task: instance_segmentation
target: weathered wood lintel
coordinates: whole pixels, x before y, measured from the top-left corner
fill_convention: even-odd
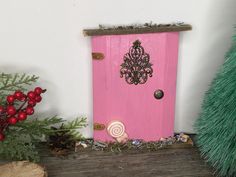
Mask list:
[[[118,28],[100,29],[101,28],[95,29],[85,29],[83,30],[83,34],[86,36],[92,36],[109,35],[113,35],[132,34],[136,34],[151,33],[170,32],[174,32],[187,31],[192,30],[192,26],[188,24],[176,25],[170,25],[166,24],[168,25],[158,25],[150,27],[129,28]]]

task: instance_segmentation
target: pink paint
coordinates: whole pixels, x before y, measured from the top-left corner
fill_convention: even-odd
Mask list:
[[[130,139],[143,139],[147,141],[155,140],[173,135],[175,106],[176,88],[176,75],[178,55],[178,32],[163,33],[143,34],[121,35],[116,35],[98,36],[92,37],[92,52],[102,52],[106,57],[102,60],[93,60],[93,112],[94,122],[107,125],[110,121],[117,120],[122,122],[125,124],[126,132]],[[153,76],[147,80],[146,84],[138,85],[128,85],[124,78],[120,78],[120,66],[123,62],[123,57],[129,50],[133,43],[137,39],[140,41],[146,53],[150,54],[150,61],[153,65]],[[106,130],[94,130],[94,139],[97,140],[108,141],[113,140],[108,134]],[[159,100],[154,98],[154,91],[158,89],[163,90],[165,94],[163,98]]]

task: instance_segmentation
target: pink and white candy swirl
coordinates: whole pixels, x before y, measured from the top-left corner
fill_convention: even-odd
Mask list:
[[[113,121],[109,123],[107,127],[107,131],[110,136],[114,138],[117,138],[123,136],[125,132],[125,127],[123,123],[119,121]]]

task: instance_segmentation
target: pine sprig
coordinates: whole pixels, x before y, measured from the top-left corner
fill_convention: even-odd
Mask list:
[[[58,124],[65,122],[64,121],[62,118],[55,116],[53,116],[53,117],[41,119],[37,119],[29,120],[22,122],[20,122],[14,126],[10,127],[12,129],[9,131],[16,131],[19,133],[28,134],[30,137],[32,141],[37,142],[37,141],[45,136],[49,136],[50,134],[55,133],[51,130],[51,126],[55,126],[53,125]]]
[[[86,126],[86,117],[79,118],[67,123],[61,118],[56,116],[47,118],[41,119],[33,119],[22,122],[20,122],[14,126],[10,126],[7,131],[6,138],[3,142],[0,142],[0,157],[9,159],[24,160],[28,160],[38,162],[40,159],[38,151],[36,145],[41,142],[42,138],[48,139],[49,136],[57,134],[59,132],[64,132],[75,140],[84,138],[77,130]],[[57,125],[61,128],[57,129],[50,128],[56,125]]]
[[[53,127],[51,128],[54,133],[49,136],[48,139],[48,144],[51,151],[54,155],[59,156],[68,154],[69,150],[73,149],[75,146],[77,140],[81,140],[84,139],[82,135],[78,130],[79,129],[84,127],[87,126],[86,119],[85,117],[80,117],[82,118],[77,118],[74,120],[61,125],[60,127]]]
[[[26,91],[25,85],[30,85],[38,80],[39,77],[38,77],[34,75],[30,76],[25,74],[19,75],[21,74],[14,74],[14,75],[2,73],[0,75],[0,91],[14,91],[18,89],[23,90],[21,91]]]
[[[5,104],[5,99],[4,99],[9,93],[17,90],[26,91],[26,86],[28,86],[34,83],[40,78],[34,75],[30,76],[31,75],[21,74],[9,74],[1,73],[0,76],[0,104]]]
[[[59,118],[55,116],[54,117],[42,119],[33,119],[22,122],[19,122],[18,124],[9,127],[6,133],[6,139],[2,142],[0,142],[0,156],[7,159],[26,160],[34,161],[36,162],[40,160],[39,155],[36,146],[41,141],[43,137],[47,136],[52,133],[51,128],[55,123],[61,123],[63,122],[62,118]]]
[[[9,131],[7,136],[8,136],[4,142],[0,142],[0,157],[2,158],[12,160],[10,159],[23,160],[27,160],[37,162],[39,161],[39,155],[35,145],[31,140],[31,139],[29,136],[29,134],[25,134],[17,132]]]
[[[22,160],[39,161],[39,155],[37,147],[37,144],[41,142],[44,137],[47,140],[49,136],[55,136],[59,133],[66,133],[66,135],[74,140],[83,137],[77,130],[86,126],[86,118],[77,118],[73,121],[67,123],[61,118],[57,116],[54,116],[43,119],[29,119],[25,121],[19,122],[17,124],[9,126],[4,130],[5,137],[4,141],[0,141],[0,157],[9,159]],[[6,96],[17,90],[23,91],[27,91],[27,87],[37,81],[38,77],[34,75],[30,76],[25,74],[10,74],[0,73],[0,105],[6,105]],[[61,128],[51,128],[57,126]]]
[[[60,130],[64,131],[68,130],[69,131],[68,134],[72,135],[72,138],[73,136],[75,140],[81,139],[83,138],[82,134],[77,130],[83,128],[87,126],[87,118],[85,117],[79,117],[77,118],[72,121],[67,122],[66,124],[62,124],[62,126]]]

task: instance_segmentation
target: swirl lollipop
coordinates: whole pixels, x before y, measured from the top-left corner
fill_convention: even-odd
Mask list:
[[[113,121],[109,123],[107,127],[107,131],[110,136],[114,138],[118,138],[124,135],[125,131],[125,127],[123,123],[119,121]]]

